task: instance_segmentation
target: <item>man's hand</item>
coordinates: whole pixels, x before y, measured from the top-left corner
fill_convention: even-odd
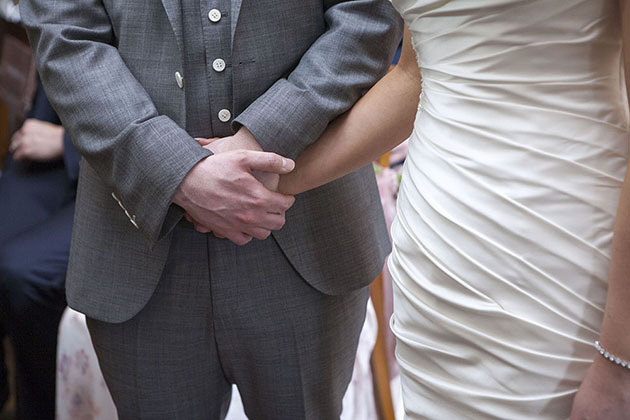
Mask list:
[[[216,154],[229,151],[242,150],[263,151],[260,145],[246,127],[241,127],[235,135],[223,138],[205,139],[201,138],[197,140],[201,145]],[[254,176],[267,188],[272,191],[277,191],[280,177],[278,174],[255,171]]]
[[[284,174],[293,170],[295,162],[275,154],[255,151],[240,150],[219,153],[205,158],[192,168],[176,192],[173,202],[184,209],[198,231],[206,233],[211,231],[218,236],[227,238],[239,245],[243,245],[251,241],[252,237],[263,240],[270,236],[270,231],[281,229],[285,222],[285,212],[294,204],[294,198],[268,190],[253,175],[254,171],[276,174]]]
[[[62,126],[45,122],[35,119],[26,120],[21,129],[14,134],[10,146],[10,150],[13,154],[13,158],[17,161],[26,161],[26,160],[43,162],[55,160],[61,158],[63,154],[63,146],[64,130]]]

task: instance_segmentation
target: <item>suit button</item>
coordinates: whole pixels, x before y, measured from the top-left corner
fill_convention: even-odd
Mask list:
[[[211,22],[216,23],[220,21],[221,19],[221,13],[220,11],[216,9],[212,9],[208,14],[208,17]]]
[[[177,84],[180,89],[183,89],[184,85],[184,80],[180,72],[176,72],[175,75],[176,80]]]
[[[221,72],[225,69],[226,65],[225,61],[223,59],[219,58],[218,58],[214,60],[212,65],[214,70],[217,72]]]
[[[231,112],[227,109],[221,109],[218,114],[218,117],[221,122],[228,122],[231,118]]]

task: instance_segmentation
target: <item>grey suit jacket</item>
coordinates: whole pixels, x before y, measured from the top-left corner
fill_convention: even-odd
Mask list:
[[[174,75],[184,68],[181,7],[178,0],[21,0],[21,13],[38,61],[39,71],[52,103],[83,156],[67,282],[68,304],[95,319],[117,323],[131,318],[145,305],[159,281],[169,250],[171,231],[184,212],[170,201],[188,170],[209,154],[186,131],[187,103],[209,109],[213,93],[201,84],[193,89],[180,89]],[[233,130],[245,125],[265,149],[294,158],[321,134],[330,121],[348,109],[386,71],[401,35],[402,23],[388,0],[235,0],[231,2]],[[274,235],[288,258],[307,282],[326,294],[338,294],[367,285],[381,269],[389,244],[372,170],[368,166],[337,181],[297,197],[297,203],[289,210],[285,227]],[[195,78],[183,75],[184,83]]]

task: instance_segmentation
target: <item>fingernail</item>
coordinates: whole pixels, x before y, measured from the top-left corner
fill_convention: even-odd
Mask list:
[[[287,169],[291,170],[293,169],[295,164],[294,161],[289,159],[283,158],[282,161],[282,165],[283,169]]]

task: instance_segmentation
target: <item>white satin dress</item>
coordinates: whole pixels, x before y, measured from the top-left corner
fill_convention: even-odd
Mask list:
[[[397,337],[397,356],[403,376],[402,385],[407,418],[442,420],[481,419],[568,419],[575,393],[596,354],[593,347],[603,317],[614,220],[628,155],[628,109],[621,64],[621,42],[618,0],[392,0],[411,31],[423,79],[423,91],[406,162],[393,232],[394,248],[390,264],[395,290],[395,310],[391,326]]]

